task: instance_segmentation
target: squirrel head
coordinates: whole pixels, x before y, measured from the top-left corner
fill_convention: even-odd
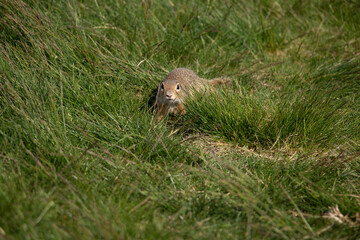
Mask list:
[[[167,80],[160,83],[158,90],[157,98],[162,100],[162,102],[166,103],[170,103],[181,102],[181,100],[180,98],[183,93],[181,84],[177,81],[175,80]]]

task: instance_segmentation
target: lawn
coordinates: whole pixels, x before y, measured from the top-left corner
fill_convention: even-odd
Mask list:
[[[140,1],[110,0],[0,0],[0,239],[360,239],[360,2],[355,0],[321,0],[303,1],[293,0],[235,1],[146,0]],[[159,83],[171,70],[178,67],[190,68],[204,78],[228,77],[233,83],[204,95],[199,94],[186,103],[187,113],[183,116],[166,118],[159,123],[150,104]]]

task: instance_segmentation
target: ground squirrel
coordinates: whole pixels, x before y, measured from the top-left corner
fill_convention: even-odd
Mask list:
[[[157,119],[160,120],[168,113],[171,115],[175,115],[179,114],[182,115],[186,113],[184,102],[189,96],[193,96],[194,91],[201,92],[208,88],[208,86],[213,86],[221,84],[226,84],[230,83],[230,80],[226,78],[215,78],[211,80],[204,79],[199,77],[195,72],[189,69],[183,68],[176,68],[169,73],[159,84],[156,99],[155,105],[157,113]]]

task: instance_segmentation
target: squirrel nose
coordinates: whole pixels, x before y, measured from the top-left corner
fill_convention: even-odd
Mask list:
[[[173,96],[172,91],[171,93],[170,91],[166,93],[166,98],[169,99],[173,99]]]

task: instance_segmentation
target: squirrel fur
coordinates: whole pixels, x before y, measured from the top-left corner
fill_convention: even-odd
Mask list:
[[[189,69],[183,68],[176,68],[169,73],[159,84],[157,93],[156,98],[155,106],[157,113],[157,119],[160,120],[167,114],[174,115],[182,115],[186,113],[184,103],[187,98],[193,96],[194,91],[199,92],[205,91],[209,87],[218,85],[222,84],[226,84],[230,83],[230,80],[226,78],[216,78],[209,80],[201,78],[193,71]]]

